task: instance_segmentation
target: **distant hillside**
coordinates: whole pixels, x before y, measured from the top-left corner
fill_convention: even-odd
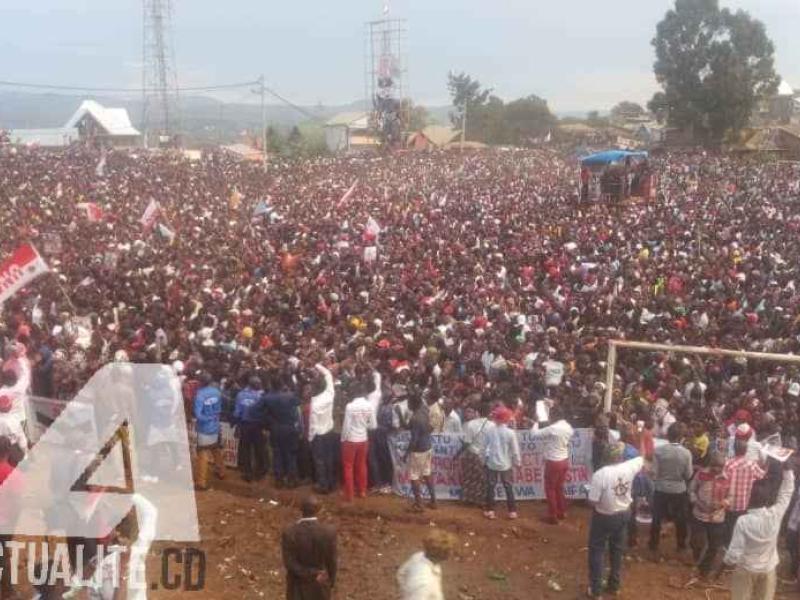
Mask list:
[[[95,95],[77,95],[0,91],[0,129],[60,127],[65,123],[84,99],[91,98],[106,106],[127,108],[134,125],[140,125],[142,108],[141,98]],[[229,103],[203,96],[182,96],[180,100],[181,116],[181,129],[192,137],[213,142],[223,142],[235,139],[244,130],[257,131],[261,126],[261,112],[259,104]],[[286,104],[268,104],[266,108],[267,121],[272,126],[283,130],[304,122],[318,120],[324,122],[338,113],[363,110],[364,101],[356,101],[349,104],[334,106],[301,106],[302,112]],[[429,107],[432,122],[442,124],[449,124],[449,107]]]

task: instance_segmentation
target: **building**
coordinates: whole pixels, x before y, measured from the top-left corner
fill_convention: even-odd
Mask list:
[[[92,141],[103,145],[117,147],[128,147],[138,145],[141,141],[141,133],[133,127],[127,110],[123,108],[108,108],[104,107],[94,100],[85,100],[64,127],[70,129],[78,129],[80,141]]]
[[[370,131],[368,114],[364,112],[348,112],[338,114],[325,123],[325,142],[329,152],[352,152],[376,148],[379,144],[379,139]]]
[[[13,129],[8,131],[8,142],[15,145],[28,146],[49,147],[51,148],[67,146],[79,140],[79,134],[77,128],[46,128],[42,129]]]
[[[800,122],[800,100],[797,93],[787,81],[782,79],[775,95],[761,102],[753,117],[752,122],[754,126],[785,125]]]
[[[249,161],[264,161],[264,154],[260,149],[243,143],[234,143],[236,144],[225,145],[221,148],[227,153],[238,160]]]
[[[733,152],[751,154],[768,154],[787,159],[800,159],[800,126],[794,125],[767,127],[744,130],[740,135],[739,141],[729,146],[727,148]]]
[[[416,150],[431,150],[444,147],[460,138],[461,131],[448,127],[436,125],[429,125],[420,130],[409,135],[407,145],[410,148]]]

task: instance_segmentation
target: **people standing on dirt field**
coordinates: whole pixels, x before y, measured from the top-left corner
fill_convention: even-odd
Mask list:
[[[409,478],[414,500],[412,506],[413,511],[420,512],[424,510],[422,499],[422,483],[424,483],[429,495],[429,508],[437,509],[435,489],[432,477],[432,429],[429,414],[429,407],[425,405],[420,393],[414,389],[408,396],[408,407],[412,412],[411,417],[407,425],[410,431],[409,444],[403,461],[408,464]]]
[[[683,444],[685,429],[684,423],[676,422],[671,425],[667,431],[668,443],[655,449],[653,457],[652,477],[654,488],[649,548],[653,554],[657,554],[659,549],[662,521],[669,519],[675,524],[677,549],[679,553],[684,552],[686,548],[690,507],[687,486],[693,475],[692,454]]]
[[[588,598],[600,599],[605,591],[615,596],[622,588],[622,566],[628,520],[633,517],[630,513],[632,498],[633,481],[644,465],[644,459],[639,457],[623,462],[625,447],[624,442],[613,442],[607,446],[603,462],[606,464],[593,474],[588,496],[588,500],[593,509],[589,533],[589,587],[587,593]],[[606,548],[608,548],[610,567],[605,589],[603,587]]]
[[[560,406],[556,405],[550,408],[549,419],[552,424],[540,430],[538,420],[533,423],[532,438],[543,445],[543,452],[545,463],[544,481],[545,493],[548,509],[547,522],[555,525],[566,518],[566,498],[564,492],[564,487],[570,464],[569,459],[569,445],[574,433],[573,427],[564,419]]]
[[[750,504],[751,495],[755,482],[764,479],[768,472],[756,461],[750,459],[746,456],[748,449],[747,440],[740,437],[734,441],[734,457],[728,460],[724,468],[724,473],[730,483],[731,498],[725,515],[725,534],[724,541],[726,546],[730,543],[737,520],[747,512]]]
[[[725,540],[725,518],[726,510],[730,503],[730,481],[724,473],[725,456],[719,453],[709,455],[708,466],[699,468],[689,486],[689,498],[692,505],[691,533],[690,542],[695,563],[700,577],[706,579],[718,564],[717,560]]]
[[[783,466],[783,476],[775,503],[771,503],[769,487],[764,485],[754,487],[748,512],[736,521],[732,538],[724,558],[725,564],[735,568],[731,583],[731,600],[773,600],[777,582],[776,571],[779,561],[777,546],[781,525],[794,491],[794,458],[785,462]]]
[[[356,396],[346,405],[341,436],[342,444],[342,462],[344,489],[344,500],[350,502],[355,496],[366,498],[368,480],[367,460],[368,452],[368,432],[376,427],[376,410],[369,398],[370,388],[375,382],[368,382],[364,374],[360,372],[352,386],[352,393]]]
[[[424,550],[414,554],[398,569],[397,576],[401,600],[445,600],[442,585],[442,564],[449,559],[456,546],[456,537],[448,532],[436,529],[427,535],[423,543]]]
[[[464,426],[464,435],[462,441],[462,446],[456,458],[460,458],[462,499],[466,503],[478,506],[484,506],[486,497],[487,475],[484,456],[488,431],[494,424],[489,417],[492,408],[490,403],[482,402],[477,411],[469,407],[465,413],[466,422]]]
[[[282,556],[286,571],[286,600],[330,600],[336,581],[338,565],[337,531],[331,526],[320,523],[319,516],[322,505],[315,496],[306,496],[301,503],[302,518],[282,532]]]
[[[220,436],[221,432],[220,416],[222,408],[222,396],[218,385],[207,371],[200,375],[201,386],[196,393],[193,406],[197,439],[197,461],[196,488],[200,491],[206,491],[209,487],[208,476],[209,462],[213,462],[216,476],[220,479],[225,477],[222,448]]]
[[[272,456],[274,483],[276,487],[296,487],[298,480],[298,458],[299,438],[302,432],[299,395],[295,392],[290,375],[283,373],[272,380],[272,389],[264,395],[265,416],[268,430]]]
[[[248,379],[248,385],[236,395],[233,421],[237,429],[242,476],[245,481],[259,480],[266,475],[265,460],[265,443],[264,434],[265,412],[264,395],[260,378],[254,375]]]
[[[497,517],[494,509],[495,503],[496,486],[499,481],[504,489],[508,514],[508,518],[513,520],[518,518],[516,503],[513,487],[513,468],[521,466],[521,455],[516,433],[507,426],[513,418],[513,412],[501,404],[493,410],[492,415],[494,426],[487,432],[484,456],[487,478],[484,515],[487,519],[493,520]]]
[[[314,467],[314,475],[315,493],[328,494],[335,490],[339,471],[337,460],[339,454],[337,434],[334,428],[334,418],[333,411],[334,407],[335,387],[333,376],[330,370],[318,362],[314,367],[320,376],[315,384],[321,389],[310,398],[308,424],[308,440],[311,445],[311,449]]]

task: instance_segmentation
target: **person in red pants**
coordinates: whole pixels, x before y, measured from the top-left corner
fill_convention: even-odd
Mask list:
[[[566,518],[566,499],[564,493],[564,486],[569,468],[569,443],[574,433],[572,426],[565,420],[559,406],[551,406],[549,417],[550,425],[540,429],[538,420],[534,422],[532,433],[535,441],[542,444],[545,461],[544,481],[546,498],[548,506],[548,516],[544,521],[554,525]]]
[[[355,494],[362,498],[366,496],[367,484],[368,431],[377,427],[374,407],[366,397],[371,384],[361,377],[354,385],[356,397],[346,405],[341,437],[342,443],[342,457],[344,488],[344,496],[346,501],[352,501]]]

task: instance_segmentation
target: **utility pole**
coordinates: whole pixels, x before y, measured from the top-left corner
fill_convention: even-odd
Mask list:
[[[268,150],[267,143],[267,129],[266,112],[265,95],[266,93],[265,78],[263,74],[257,80],[259,87],[256,93],[260,94],[261,115],[262,127],[262,141],[263,163],[263,167],[266,172],[267,169],[268,162],[267,151]]]
[[[466,99],[465,99],[462,117],[462,127],[460,145],[460,149],[462,153],[464,150],[465,140],[467,121],[467,109],[468,103]]]

